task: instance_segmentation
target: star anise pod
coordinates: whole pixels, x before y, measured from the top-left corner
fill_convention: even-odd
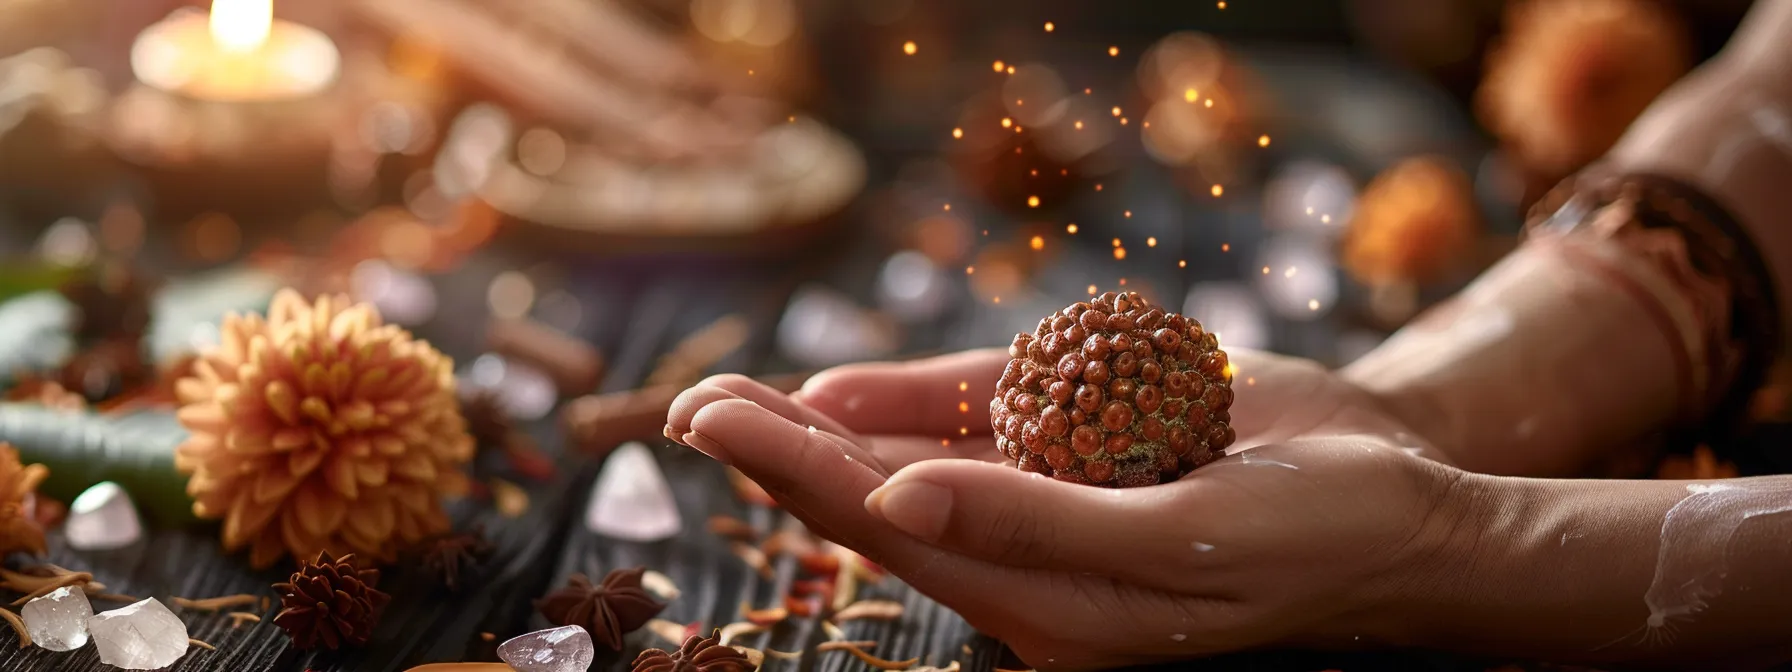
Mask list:
[[[451,592],[458,592],[464,584],[462,580],[477,577],[493,550],[493,545],[484,538],[482,529],[476,527],[466,532],[450,533],[434,536],[419,543],[411,552],[413,566],[418,566],[432,576]]]
[[[639,567],[630,569],[619,569],[609,572],[599,585],[594,585],[583,574],[575,574],[570,577],[567,585],[552,592],[535,603],[537,610],[549,621],[560,626],[577,625],[585,628],[596,641],[613,650],[621,651],[624,635],[640,628],[665,608],[641,585],[645,569]]]
[[[745,654],[731,647],[720,645],[717,636],[707,637],[693,635],[688,637],[678,650],[670,653],[659,649],[644,650],[634,661],[632,667],[633,672],[751,672],[755,668]]]
[[[138,341],[147,331],[151,315],[151,296],[156,284],[136,271],[120,265],[107,265],[95,272],[67,282],[59,290],[75,308],[74,333],[78,342],[85,343],[114,340]]]
[[[296,649],[309,650],[321,647],[335,650],[344,644],[362,645],[367,642],[390,596],[375,589],[379,579],[379,571],[375,569],[357,569],[353,563],[353,554],[332,558],[328,552],[322,552],[314,562],[306,563],[288,581],[273,586],[281,595],[282,609],[272,621],[289,634]]]

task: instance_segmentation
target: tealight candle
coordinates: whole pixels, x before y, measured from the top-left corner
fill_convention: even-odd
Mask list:
[[[141,33],[132,46],[131,67],[137,79],[152,88],[200,100],[224,102],[280,101],[304,98],[322,92],[337,80],[340,69],[340,54],[328,37],[313,28],[272,18],[272,0],[213,0],[210,14],[190,8],[178,10]]]

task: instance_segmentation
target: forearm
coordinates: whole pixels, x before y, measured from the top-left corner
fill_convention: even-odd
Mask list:
[[[1785,636],[1792,619],[1792,584],[1785,581],[1792,556],[1792,476],[1723,481],[1721,490],[1693,492],[1695,482],[1547,480],[1469,475],[1462,480],[1436,519],[1434,564],[1426,568],[1400,621],[1406,629],[1391,638],[1404,644],[1575,661],[1695,665],[1701,669],[1731,669],[1792,660],[1792,639]]]

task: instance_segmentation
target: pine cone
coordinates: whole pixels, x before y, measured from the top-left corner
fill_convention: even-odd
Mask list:
[[[1647,0],[1534,0],[1513,4],[1508,12],[1506,33],[1486,58],[1487,70],[1475,100],[1483,122],[1512,146],[1525,164],[1547,175],[1564,175],[1605,153],[1652,100],[1692,67],[1692,50],[1684,24],[1660,3]]]
[[[365,645],[391,596],[376,590],[380,572],[375,569],[358,570],[354,565],[352,554],[333,559],[325,552],[293,574],[287,583],[274,584],[274,589],[281,593],[282,609],[272,621],[287,632],[298,650],[312,650],[321,647],[335,650],[344,644]]]
[[[228,315],[221,328],[221,346],[202,354],[191,376],[178,381],[179,418],[192,434],[177,450],[176,466],[191,476],[187,489],[199,518],[224,520],[222,544],[230,552],[251,545],[251,565],[266,568],[288,552],[303,559],[324,551],[351,552],[383,562],[392,561],[397,549],[450,529],[439,498],[464,494],[469,480],[459,469],[472,457],[473,445],[458,409],[451,360],[397,326],[383,324],[375,308],[326,295],[309,304],[293,290],[283,290],[273,298],[268,317]]]
[[[632,663],[632,672],[751,672],[755,669],[745,654],[728,646],[719,645],[717,637],[689,636],[678,650],[671,653],[658,649],[644,650]]]
[[[35,489],[50,473],[42,464],[23,465],[16,450],[8,443],[0,442],[0,559],[14,552],[28,552],[41,555],[46,552],[44,532],[29,513],[27,499],[35,497]]]
[[[535,603],[537,610],[548,620],[558,626],[578,625],[585,628],[597,642],[617,651],[622,649],[624,635],[640,628],[665,608],[641,585],[645,568],[611,570],[599,585],[593,586],[585,575],[575,574],[570,577],[568,585],[556,590]]]
[[[493,551],[493,546],[483,537],[482,530],[476,528],[468,532],[443,534],[425,540],[412,551],[413,558],[409,565],[422,568],[451,592],[458,592],[466,579],[475,578],[480,574],[484,562]]]
[[[1108,293],[1086,303],[1080,302],[1040,321],[1035,334],[1017,334],[1009,350],[1013,358],[1001,376],[989,410],[999,449],[1017,467],[1066,481],[1107,486],[1136,487],[1171,481],[1219,457],[1235,437],[1228,412],[1233,399],[1226,353],[1218,349],[1217,338],[1194,320],[1156,308],[1136,292]]]

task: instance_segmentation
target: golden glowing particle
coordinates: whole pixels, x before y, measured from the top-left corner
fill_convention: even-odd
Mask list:
[[[1097,183],[1094,188],[1094,190],[1099,192],[1103,190],[1103,187],[1101,183]]]
[[[958,386],[959,391],[963,392],[968,390],[968,381],[961,381]]]
[[[967,266],[964,272],[968,275],[974,274],[975,270],[974,266]]]
[[[1285,270],[1283,274],[1285,278],[1291,278],[1295,276],[1297,272],[1297,267],[1290,267]]]
[[[1198,92],[1195,88],[1187,88],[1184,93],[1184,98],[1186,102],[1192,103],[1199,99]]]
[[[954,128],[952,132],[952,136],[956,139],[962,138],[964,134],[962,128]]]
[[[961,426],[960,431],[960,436],[968,435],[968,427]]]
[[[1317,311],[1321,305],[1317,299],[1310,299],[1308,303],[1308,308],[1313,311]]]
[[[1235,377],[1237,370],[1236,364],[1228,364],[1224,370],[1225,377],[1229,380]]]
[[[1053,22],[1048,22],[1044,23],[1044,28],[1045,32],[1052,32],[1055,30],[1055,26]]]
[[[1082,130],[1084,125],[1081,120],[1074,121],[1074,128],[1077,130]]]
[[[1128,124],[1129,119],[1125,117],[1121,117],[1123,118],[1120,118],[1119,123],[1124,126]]]
[[[1044,246],[1044,240],[1042,236],[1036,236],[1031,237],[1030,245],[1033,250],[1041,250]]]
[[[1087,87],[1084,90],[1085,95],[1092,95],[1092,89]]]
[[[1111,109],[1112,116],[1117,117],[1121,116],[1122,112],[1122,107],[1116,106]]]
[[[1220,0],[1217,4],[1217,9],[1223,10],[1227,8],[1227,4],[1224,0]]]
[[[1229,243],[1223,243],[1221,247],[1222,252],[1230,252],[1230,247]]]
[[[1147,242],[1148,247],[1155,247],[1157,244],[1157,239],[1154,237],[1148,237]]]
[[[1309,207],[1305,208],[1305,214],[1309,216],[1313,215],[1315,211],[1313,207],[1309,206]]]
[[[1038,207],[1040,203],[1040,199],[1036,196],[1029,196],[1027,200],[1028,207]]]
[[[1255,381],[1254,377],[1248,377],[1246,380],[1246,386],[1255,386]]]
[[[1118,283],[1119,286],[1126,286],[1127,282],[1126,278],[1121,277],[1123,278],[1119,278]]]
[[[1261,135],[1258,140],[1259,147],[1265,147],[1269,146],[1271,140],[1268,135]]]
[[[1207,108],[1212,108],[1214,104],[1212,98],[1207,98],[1209,99],[1205,99],[1203,105]]]
[[[1125,211],[1123,211],[1123,216],[1126,218],[1131,218],[1132,214],[1129,209]]]
[[[1116,247],[1113,252],[1114,258],[1117,260],[1122,260],[1126,258],[1126,251],[1124,247]]]
[[[1060,171],[1060,175],[1063,176],[1067,176],[1068,174],[1068,169],[1061,169]]]
[[[1087,287],[1087,293],[1092,296],[1097,294],[1097,286],[1092,284]]]
[[[1037,177],[1038,173],[1037,169],[1033,169],[1029,171],[1030,176],[1035,177]]]
[[[1019,106],[1024,106],[1024,99],[1016,99],[1016,105]]]
[[[1224,191],[1222,185],[1216,184],[1210,188],[1212,196],[1217,197],[1222,196]]]
[[[1021,133],[1023,129],[1023,127],[1016,125],[1013,129],[1015,133]]]
[[[1005,71],[1007,74],[1011,75],[1015,73],[1015,66],[1008,66]]]
[[[947,212],[951,211],[951,205],[948,203],[944,204],[943,205],[943,211],[947,211]]]
[[[1122,241],[1118,238],[1114,238],[1112,241],[1112,246],[1117,248],[1122,246]]]
[[[1006,66],[1002,60],[996,60],[993,64],[993,70],[998,73],[1003,72]]]
[[[1321,222],[1328,224],[1331,222],[1331,218],[1329,214],[1321,216]]]
[[[1270,273],[1270,269],[1268,266],[1264,266],[1261,270],[1262,275],[1267,275]]]
[[[787,118],[788,123],[795,123],[796,119],[795,115],[791,115]]]
[[[961,401],[958,405],[959,412],[964,413],[968,413],[969,409],[969,405],[968,402]]]
[[[941,447],[950,447],[950,439],[941,439]]]
[[[1108,54],[1112,57],[1117,57],[1119,54],[1119,48],[1116,46],[1110,46],[1108,49]]]
[[[1080,228],[1075,223],[1071,223],[1067,225],[1066,230],[1068,234],[1076,234]]]
[[[1002,301],[1000,296],[995,296],[992,301],[993,303],[998,304]]]
[[[1150,128],[1150,123],[1151,122],[1147,121],[1142,124],[1143,128]],[[1124,117],[1122,121],[1124,125],[1125,120]]]
[[[1001,121],[1001,126],[1004,128],[1009,128],[1013,126],[1013,122],[1011,118],[1005,117]]]
[[[755,71],[753,69],[749,69],[748,68],[747,73],[750,77],[755,75]]]
[[[917,51],[917,47],[916,43],[912,41],[908,41],[903,44],[902,48],[905,54],[910,55],[914,55]]]
[[[1179,260],[1178,265],[1179,268],[1186,268],[1187,264],[1186,260]]]

